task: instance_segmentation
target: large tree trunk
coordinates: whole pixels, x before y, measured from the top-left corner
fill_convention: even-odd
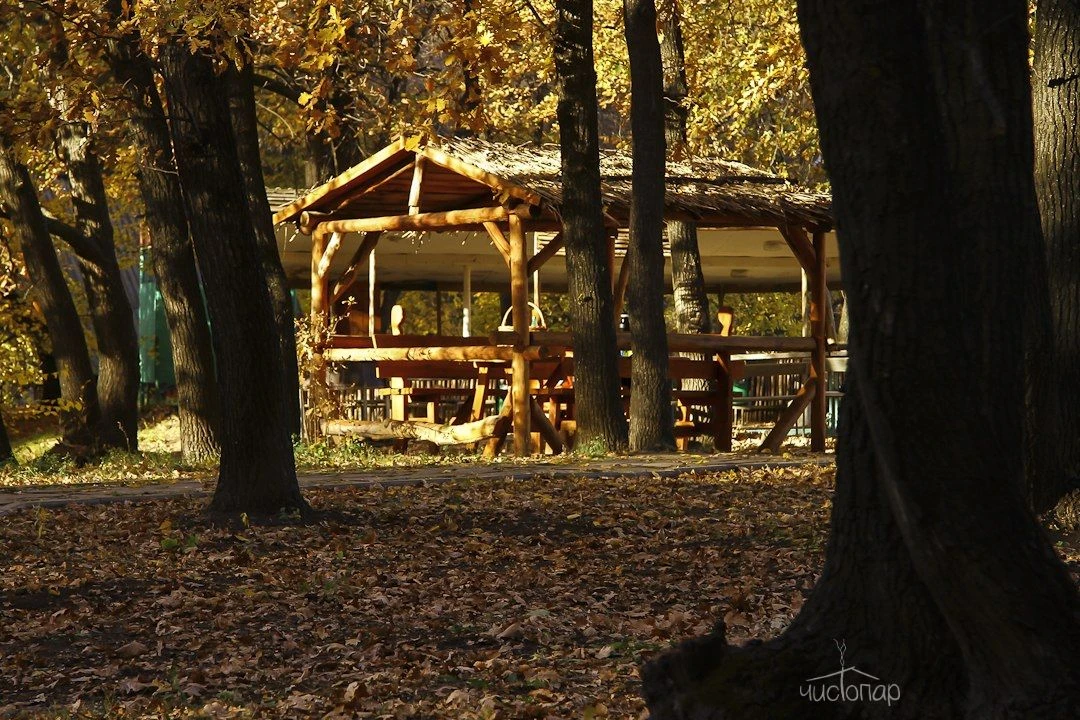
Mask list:
[[[231,125],[226,87],[214,73],[209,57],[191,54],[186,47],[170,43],[161,50],[161,67],[171,112],[171,131],[179,175],[194,245],[202,272],[211,321],[222,410],[220,435],[221,455],[218,483],[210,510],[220,512],[276,512],[283,508],[305,508],[296,477],[288,420],[284,416],[281,348],[263,265],[244,191],[243,179]]]
[[[149,62],[132,40],[110,40],[108,62],[129,102],[129,134],[141,161],[137,175],[151,242],[150,255],[153,269],[162,297],[171,340],[172,358],[176,374],[182,457],[187,462],[200,462],[216,457],[220,450],[217,438],[220,413],[210,329],[191,242],[181,189],[175,166],[167,122]]]
[[[889,718],[893,720],[930,720],[962,717],[964,676],[958,650],[926,588],[915,572],[877,474],[876,460],[855,382],[850,382],[841,409],[841,433],[844,440],[838,447],[836,486],[825,567],[815,589],[790,627],[778,638],[737,648],[726,644],[722,622],[711,635],[690,641],[645,668],[644,689],[654,720],[677,718],[736,718],[750,720],[777,718]],[[819,691],[821,686],[806,681],[838,670],[842,664],[837,644],[846,645],[844,663],[879,677],[888,696],[890,684],[899,688],[899,702],[856,704],[850,714],[843,704],[815,702],[801,690]]]
[[[563,187],[562,217],[571,312],[571,325],[575,355],[575,396],[579,443],[598,441],[611,451],[621,451],[627,447],[627,426],[621,405],[613,303],[611,269],[608,265],[601,203],[596,78],[592,45],[593,5],[592,0],[558,0],[557,9],[555,60],[559,96],[557,115],[560,129]]]
[[[670,248],[673,297],[678,333],[711,333],[712,323],[704,280],[696,227],[692,222],[674,220],[667,223],[667,236]],[[679,8],[677,3],[673,2],[661,14],[659,27],[661,35],[660,46],[664,79],[663,83],[665,126],[665,137],[668,156],[674,158],[687,149],[687,110],[685,103],[688,92]]]
[[[0,200],[6,205],[34,290],[34,296],[44,316],[58,373],[62,405],[60,416],[62,443],[75,448],[87,448],[95,445],[95,431],[99,418],[96,387],[81,323],[57,257],[32,181],[26,168],[17,162],[7,138],[0,134]]]
[[[632,196],[628,252],[629,276],[627,300],[630,317],[632,364],[629,447],[633,452],[674,449],[674,423],[671,404],[671,388],[668,372],[668,348],[663,306],[664,291],[663,232],[665,165],[664,117],[662,88],[663,78],[654,0],[624,0],[625,34],[628,48],[631,80],[631,119],[633,142]]]
[[[858,667],[900,687],[902,705],[914,686],[917,698],[900,717],[1065,718],[1080,715],[1080,630],[1076,589],[1027,507],[1020,489],[1023,469],[1024,340],[1012,302],[1042,259],[1031,165],[1031,126],[1026,64],[1026,5],[1013,0],[940,4],[907,1],[839,3],[803,0],[800,10],[823,149],[832,184],[851,319],[851,394],[844,400],[849,419],[842,432],[832,536],[823,577],[797,621],[777,641],[733,651],[714,639],[682,650],[649,669],[647,683],[656,717],[896,717],[895,710],[880,703],[807,703],[806,711],[786,712],[799,685],[747,690],[758,682],[726,659],[763,654],[756,676],[795,677],[805,669],[779,650],[808,630],[821,646],[845,638],[850,649],[883,655]],[[723,702],[748,695],[757,704],[748,712],[724,714]],[[863,571],[841,543],[870,543]]]
[[[139,347],[132,308],[125,292],[116,253],[114,238],[101,169],[85,122],[63,122],[56,134],[57,152],[66,169],[74,207],[75,230],[86,242],[92,252],[83,252],[79,246],[72,246],[78,257],[97,343],[98,359],[97,391],[100,414],[98,441],[104,446],[136,451],[138,436]]]
[[[1075,132],[1080,103],[1077,79],[1080,75],[1080,6],[1061,0],[1039,0],[1035,20],[1033,95],[1035,135],[1035,174],[1045,246],[1052,324],[1049,346],[1035,348],[1034,357],[1044,361],[1033,373],[1033,405],[1031,415],[1032,461],[1028,475],[1028,496],[1037,514],[1052,509],[1069,490],[1079,496],[1080,466],[1080,247],[1076,241],[1080,235],[1080,141]],[[1065,502],[1077,503],[1077,496]]]
[[[296,347],[295,322],[291,295],[278,250],[260,156],[253,79],[253,67],[249,64],[241,69],[230,69],[225,76],[229,92],[229,105],[248,205],[261,255],[261,260],[271,297],[281,345],[283,401],[290,434],[299,436],[301,425],[301,414],[299,394],[299,373]]]

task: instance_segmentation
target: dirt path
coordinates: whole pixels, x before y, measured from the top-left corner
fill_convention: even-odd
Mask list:
[[[670,455],[593,460],[575,462],[548,462],[437,465],[427,467],[379,468],[364,470],[300,474],[301,488],[340,488],[353,486],[394,485],[420,485],[464,478],[520,480],[538,477],[564,478],[577,477],[597,478],[614,476],[629,477],[674,477],[685,474],[700,474],[720,472],[737,468],[788,467],[810,464],[832,464],[833,455],[804,455],[791,459],[761,459],[742,456],[700,456]],[[172,482],[133,486],[92,484],[82,485],[30,486],[0,489],[0,517],[28,508],[61,506],[74,503],[93,504],[128,502],[144,502],[190,496],[208,496],[213,490],[213,481],[180,480]]]

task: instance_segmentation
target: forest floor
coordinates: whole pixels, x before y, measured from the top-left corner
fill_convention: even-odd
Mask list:
[[[0,527],[0,717],[288,717],[561,718],[638,717],[644,709],[637,688],[639,663],[674,640],[704,632],[722,616],[736,637],[775,635],[798,610],[821,567],[832,470],[809,466],[771,471],[760,469],[668,478],[539,477],[515,482],[470,479],[423,486],[310,489],[306,497],[325,514],[320,520],[223,529],[209,527],[199,518],[204,499],[187,497],[143,503],[24,509],[5,517]]]
[[[774,636],[797,614],[821,568],[833,479],[832,468],[809,464],[799,468],[750,468],[674,477],[537,476],[512,482],[493,478],[449,480],[435,484],[308,489],[306,496],[321,514],[309,522],[283,517],[270,524],[216,528],[203,522],[201,497],[18,510],[0,522],[0,717],[136,717],[599,718],[643,718],[638,674],[641,663],[676,640],[703,633],[722,617],[733,641]],[[1059,543],[1058,550],[1080,577],[1080,549]]]

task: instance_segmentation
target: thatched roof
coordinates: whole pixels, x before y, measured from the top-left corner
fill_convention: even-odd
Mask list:
[[[339,217],[372,217],[405,213],[412,178],[407,170],[418,156],[425,156],[429,168],[424,175],[422,212],[478,207],[511,196],[539,205],[547,216],[558,217],[561,205],[561,160],[558,146],[514,145],[473,139],[443,138],[429,143],[403,137],[350,170],[277,211],[274,222],[296,220],[302,210],[332,212]],[[695,158],[689,162],[668,162],[665,199],[667,216],[694,219],[703,227],[799,225],[816,229],[832,228],[831,199],[827,194],[804,191],[784,178],[737,163],[717,159]],[[632,184],[632,162],[629,152],[605,149],[601,154],[602,195],[609,220],[624,227],[628,221]]]
[[[705,219],[717,216],[741,217],[762,225],[793,224],[825,228],[832,227],[830,195],[802,190],[784,178],[740,163],[710,158],[696,158],[690,161],[668,161],[667,166],[665,201],[667,210]],[[472,139],[440,139],[440,148],[462,161],[536,193],[556,210],[561,206],[562,196],[560,148],[556,145],[530,146],[515,146]],[[609,213],[618,217],[628,217],[632,191],[632,159],[628,151],[606,149],[600,153],[602,199]]]

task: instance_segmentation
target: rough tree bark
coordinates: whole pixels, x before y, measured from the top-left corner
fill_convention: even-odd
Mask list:
[[[1046,512],[1062,501],[1067,505],[1080,506],[1080,389],[1080,247],[1076,241],[1080,234],[1080,141],[1075,132],[1080,103],[1077,79],[1080,75],[1080,6],[1063,0],[1039,0],[1035,17],[1033,96],[1035,136],[1035,175],[1045,247],[1051,314],[1050,346],[1033,358],[1044,362],[1032,374],[1035,382],[1032,413],[1032,460],[1028,474],[1028,496],[1036,513]],[[1080,515],[1075,509],[1070,513],[1063,508],[1062,517]],[[1057,418],[1056,428],[1046,421],[1051,418]]]
[[[558,0],[555,36],[555,61],[559,99],[557,109],[560,135],[563,194],[562,214],[571,312],[571,327],[575,352],[575,395],[579,442],[599,441],[610,451],[625,450],[628,440],[627,424],[621,407],[611,270],[607,262],[600,188],[598,121],[592,35],[593,21],[593,0]]]
[[[57,153],[67,172],[74,209],[75,230],[84,241],[71,245],[78,259],[97,343],[98,359],[97,395],[100,414],[97,436],[101,446],[137,451],[138,419],[139,351],[133,311],[125,292],[116,253],[113,229],[108,207],[101,167],[94,149],[87,124],[79,120],[61,123],[56,134]]]
[[[182,457],[187,462],[199,462],[215,458],[220,450],[217,439],[220,412],[210,331],[190,236],[166,118],[149,60],[137,47],[137,37],[110,40],[107,57],[110,67],[129,103],[128,126],[129,136],[140,158],[140,166],[137,174],[147,227],[151,239],[150,254],[153,270],[161,293],[170,334],[172,357],[176,374]],[[110,0],[110,8],[116,18],[120,17],[119,1]]]
[[[1026,64],[1026,4],[1017,0],[949,3],[805,0],[798,5],[825,160],[830,175],[850,311],[850,382],[837,466],[837,489],[825,572],[801,614],[781,637],[768,643],[730,649],[720,634],[688,644],[645,669],[646,694],[657,718],[872,717],[1068,718],[1080,714],[1080,630],[1076,589],[1027,507],[1022,494],[1025,342],[1011,303],[1043,261],[1034,188],[1030,104]],[[859,668],[900,687],[900,704],[812,702],[799,692],[806,679],[837,668],[813,653],[844,639]]]
[[[244,182],[244,188],[257,240],[261,253],[260,257],[270,293],[281,346],[283,401],[291,435],[299,435],[301,427],[301,412],[299,394],[299,373],[296,348],[295,321],[289,288],[278,250],[260,157],[252,64],[240,69],[232,68],[225,73],[225,82],[228,87],[232,126]]]
[[[667,221],[666,229],[671,255],[673,297],[678,333],[708,333],[713,329],[704,279],[695,223],[678,220]],[[664,96],[665,138],[668,156],[673,158],[685,150],[687,143],[687,121],[688,111],[685,105],[688,89],[685,67],[685,59],[678,3],[673,1],[661,13],[659,28],[661,33],[660,46],[664,78]]]
[[[284,509],[305,509],[298,485],[281,384],[281,351],[271,300],[250,215],[230,119],[226,89],[206,56],[192,54],[185,46],[170,43],[162,48],[160,63],[170,109],[170,128],[188,219],[202,274],[211,320],[222,411],[220,435],[221,455],[218,481],[210,511],[229,513],[241,511],[271,513]]]
[[[653,0],[624,0],[625,33],[629,57],[631,84],[631,121],[633,142],[632,197],[627,260],[630,264],[627,300],[630,318],[632,365],[629,441],[632,451],[674,450],[674,426],[669,375],[667,334],[663,306],[664,291],[663,226],[665,180],[665,155],[662,63],[658,38],[656,10]]]
[[[13,225],[34,290],[34,296],[44,315],[59,379],[62,408],[60,414],[62,443],[73,449],[92,449],[95,444],[95,432],[99,418],[95,381],[81,324],[57,257],[32,181],[26,168],[17,161],[8,139],[0,134],[0,199]]]

